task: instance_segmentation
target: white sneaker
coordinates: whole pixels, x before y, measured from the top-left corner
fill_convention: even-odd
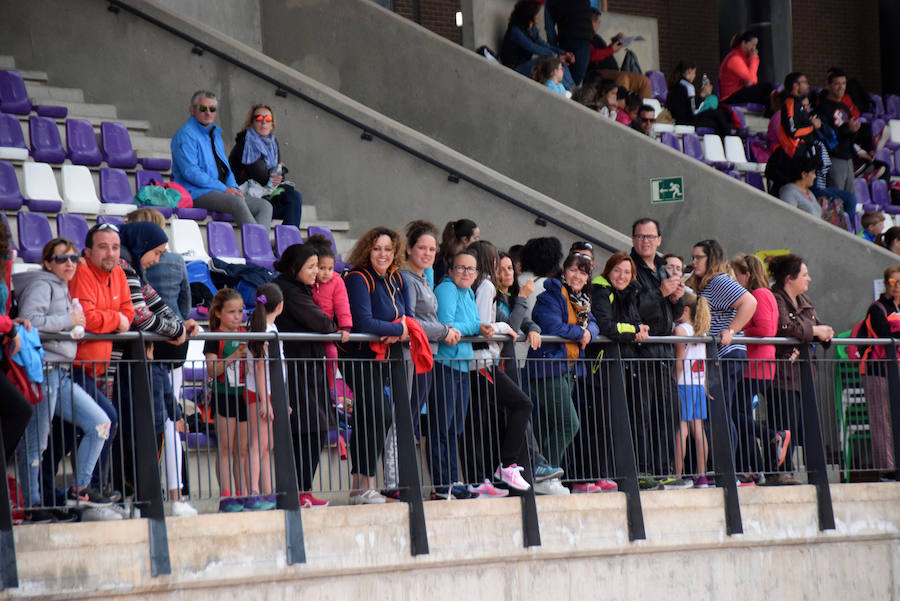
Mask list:
[[[501,464],[495,471],[494,477],[512,488],[523,491],[530,489],[530,484],[521,476],[524,468],[514,463],[505,468]]]
[[[123,520],[123,514],[115,510],[111,507],[87,507],[82,513],[82,521],[86,522],[95,521],[110,521]]]
[[[185,517],[198,515],[198,510],[186,501],[172,501],[171,514],[176,517]]]
[[[370,489],[359,494],[350,496],[349,501],[349,505],[374,504],[382,504],[386,502],[386,498],[377,491],[378,490]]]
[[[570,490],[562,485],[560,479],[556,478],[552,478],[541,482],[534,483],[534,490],[536,494],[545,495],[570,495]]]

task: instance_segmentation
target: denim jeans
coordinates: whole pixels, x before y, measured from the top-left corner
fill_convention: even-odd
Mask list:
[[[301,220],[302,210],[302,197],[299,191],[293,189],[285,191],[282,195],[282,200],[278,206],[274,206],[272,217],[277,219],[281,218],[284,225],[290,225],[299,226]]]
[[[25,432],[22,451],[18,455],[19,474],[28,476],[22,478],[23,496],[28,507],[41,504],[39,481],[40,458],[47,446],[51,420],[55,413],[64,421],[74,425],[84,433],[75,454],[76,460],[74,486],[80,488],[88,485],[104,444],[109,437],[110,421],[107,415],[82,388],[74,384],[68,369],[53,366],[45,374],[45,381],[43,385],[44,401],[37,406]]]
[[[109,437],[104,441],[97,467],[91,479],[91,485],[97,488],[101,487],[101,479],[107,482],[109,467],[111,463],[113,443],[119,422],[118,410],[102,391],[92,376],[80,368],[75,368],[72,373],[72,381],[83,389],[106,414],[111,422]]]
[[[434,382],[428,402],[428,431],[427,435],[429,462],[432,482],[435,487],[447,487],[459,480],[459,473],[457,453],[457,438],[463,429],[470,391],[469,372],[455,369],[441,363],[434,362]]]

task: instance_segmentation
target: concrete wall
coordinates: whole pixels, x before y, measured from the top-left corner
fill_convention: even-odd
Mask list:
[[[350,220],[353,235],[379,224],[399,226],[414,218],[427,218],[441,225],[447,220],[476,215],[489,238],[502,247],[535,235],[558,235],[568,242],[573,238],[559,228],[535,226],[534,217],[468,184],[447,182],[447,173],[385,143],[360,141],[360,130],[299,99],[275,97],[273,87],[208,53],[198,57],[190,52],[190,45],[124,11],[114,16],[101,0],[83,0],[76,4],[60,0],[0,3],[0,39],[4,39],[4,51],[15,56],[19,68],[47,70],[51,85],[82,87],[88,99],[119,105],[119,116],[148,119],[156,136],[171,136],[187,117],[189,97],[196,88],[217,90],[220,100],[217,121],[224,128],[227,147],[253,102],[267,102],[274,109],[282,155],[307,203],[316,205],[320,219]],[[212,45],[226,49],[244,62],[323,102],[347,113],[371,129],[399,138],[403,143],[450,166],[455,171],[469,174],[568,223],[576,222],[590,234],[620,247],[628,244],[627,239],[608,228],[473,161],[341,95],[213,29],[183,19],[153,2],[136,2],[132,4]],[[71,32],[96,30],[97,35],[77,38]]]
[[[0,592],[0,599],[127,599],[148,600],[395,599],[529,599],[578,600],[593,596],[611,600],[666,599],[768,601],[772,599],[831,601],[900,601],[900,485],[893,484],[832,485],[836,530],[818,531],[814,488],[810,486],[739,488],[745,534],[725,536],[722,489],[659,491],[642,494],[647,540],[628,542],[623,493],[537,498],[542,545],[523,549],[520,501],[514,498],[425,503],[430,554],[410,557],[407,507],[402,502],[379,506],[341,506],[302,511],[307,564],[286,566],[283,513],[277,511],[242,514],[216,514],[167,519],[172,575],[150,576],[146,521],[136,520],[115,523],[41,524],[14,529],[21,587]]]
[[[805,214],[617,124],[602,119],[590,111],[425,30],[364,0],[262,0],[263,42],[266,54],[314,77],[345,94],[417,130],[506,175],[625,233],[635,218],[650,214],[663,224],[663,250],[688,255],[694,241],[717,237],[729,254],[767,249],[789,248],[807,258],[813,280],[811,294],[823,318],[842,330],[860,318],[871,299],[871,281],[898,257]],[[683,175],[686,197],[683,203],[650,205],[650,178]]]
[[[184,17],[195,20],[216,29],[238,41],[257,49],[261,49],[260,13],[258,0],[217,0],[213,4],[206,0],[159,0],[159,4]]]

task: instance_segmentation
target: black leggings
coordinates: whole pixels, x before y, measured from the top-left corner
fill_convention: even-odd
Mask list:
[[[4,373],[0,372],[0,416],[0,431],[2,431],[4,455],[1,459],[7,460],[11,458],[30,420],[32,413],[32,407],[17,388],[10,381]]]
[[[352,432],[348,443],[351,462],[351,474],[359,474],[371,477],[376,475],[379,459],[383,451],[387,432],[392,422],[392,412],[389,404],[385,397],[385,385],[390,381],[387,364],[375,361],[347,361],[345,365],[345,378],[350,384],[355,396],[354,408],[351,421]]]

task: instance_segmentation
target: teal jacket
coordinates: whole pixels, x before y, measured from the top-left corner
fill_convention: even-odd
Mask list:
[[[434,292],[438,302],[437,318],[440,323],[448,325],[459,330],[463,336],[474,336],[480,334],[480,323],[473,290],[458,288],[451,279],[446,279],[437,286]],[[458,371],[469,371],[469,360],[474,358],[472,343],[461,341],[455,345],[439,344],[435,360]]]

